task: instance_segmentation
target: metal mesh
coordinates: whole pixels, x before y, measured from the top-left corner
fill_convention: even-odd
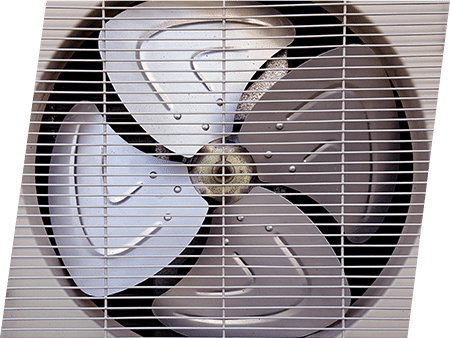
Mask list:
[[[20,200],[2,330],[3,337],[127,337],[150,336],[229,337],[406,337],[407,332],[447,19],[448,2],[337,2],[260,1],[127,2],[103,1],[63,2],[49,1],[46,8]]]

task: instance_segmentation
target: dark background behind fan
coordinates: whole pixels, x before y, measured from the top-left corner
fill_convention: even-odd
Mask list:
[[[0,235],[0,246],[2,257],[0,268],[0,311],[3,312],[4,299],[8,274],[19,191],[31,105],[39,48],[39,44],[45,5],[45,0],[23,0],[19,2],[3,2],[4,18],[1,23],[2,31],[2,50],[1,57],[3,86],[1,90],[2,106],[1,158],[0,173],[2,180],[2,190],[0,208],[2,219],[2,229]],[[420,247],[420,254],[410,327],[409,338],[416,338],[425,336],[441,336],[448,331],[446,323],[450,314],[449,306],[450,298],[448,291],[448,272],[442,257],[448,257],[448,241],[450,237],[450,222],[445,212],[448,208],[448,193],[443,193],[450,191],[450,183],[448,179],[450,160],[446,127],[450,126],[450,99],[447,95],[450,91],[450,56],[448,49],[444,60],[431,165],[427,191],[426,203]]]

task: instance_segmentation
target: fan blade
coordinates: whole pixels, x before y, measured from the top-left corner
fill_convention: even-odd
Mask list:
[[[149,156],[128,144],[107,125],[93,104],[80,103],[65,118],[54,145],[49,172],[49,209],[52,228],[58,250],[67,269],[77,285],[87,294],[93,296],[110,295],[135,285],[162,270],[187,247],[197,233],[203,222],[209,206],[191,184],[186,167],[181,164]]]
[[[294,205],[283,197],[264,188],[257,187],[235,204],[216,210],[211,233],[201,257],[183,280],[152,303],[154,314],[163,324],[186,336],[222,336],[222,329],[226,329],[226,335],[231,337],[246,336],[265,337],[270,336],[297,337],[306,335],[326,327],[341,319],[343,306],[348,306],[350,292],[339,261],[332,248],[317,227]],[[224,216],[225,225],[221,225]]]
[[[393,91],[381,64],[371,49],[363,46],[352,45],[345,48],[345,68],[342,63],[344,48],[337,48],[310,60],[289,73],[267,92],[249,113],[239,135],[240,142],[252,154],[261,181],[288,186],[310,196],[325,207],[338,220],[347,224],[345,230],[352,242],[364,242],[378,227],[376,223],[382,221],[391,201],[399,166],[400,132],[396,102]]]
[[[279,16],[274,9],[262,7],[250,8],[239,7],[240,2],[233,3],[239,8],[221,9],[221,2],[187,2],[182,5],[190,9],[178,10],[178,4],[163,3],[160,9],[157,2],[147,2],[124,11],[107,22],[105,30],[100,33],[101,49],[106,51],[101,54],[106,64],[106,70],[119,97],[138,123],[156,140],[167,148],[180,155],[191,157],[204,145],[232,131],[234,114],[241,94],[254,74],[270,57],[293,41],[295,30],[287,18]]]

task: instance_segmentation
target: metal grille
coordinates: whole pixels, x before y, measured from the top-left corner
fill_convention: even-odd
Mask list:
[[[154,336],[225,337],[406,337],[407,331],[449,2],[289,1],[204,1],[182,2],[48,1],[46,10],[20,200],[1,337],[150,337]]]

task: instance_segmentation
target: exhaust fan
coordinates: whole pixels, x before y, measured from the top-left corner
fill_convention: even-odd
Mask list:
[[[1,337],[306,337],[406,337],[447,17],[447,1],[399,2],[343,1],[119,1],[49,1],[47,5],[19,209]]]

